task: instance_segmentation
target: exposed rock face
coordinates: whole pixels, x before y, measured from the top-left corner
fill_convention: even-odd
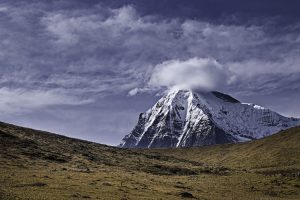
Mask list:
[[[125,136],[120,146],[126,148],[160,148],[200,146],[209,145],[241,142],[261,138],[275,133],[281,130],[296,126],[300,124],[300,119],[284,117],[268,109],[252,104],[242,103],[230,96],[219,92],[203,92],[199,93],[183,90],[172,91],[164,97],[159,100],[154,106],[145,113],[141,113],[137,124],[131,133]]]

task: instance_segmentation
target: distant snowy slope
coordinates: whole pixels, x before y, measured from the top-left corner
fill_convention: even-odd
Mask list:
[[[300,120],[295,118],[288,118],[280,115],[270,110],[254,104],[242,103],[228,95],[217,92],[202,92],[198,93],[186,90],[177,90],[169,92],[166,96],[162,98],[150,109],[145,113],[140,114],[139,119],[137,124],[131,133],[125,136],[120,146],[127,148],[135,147],[142,148],[157,148],[201,146],[217,144],[241,142],[261,138],[294,126],[300,125]]]

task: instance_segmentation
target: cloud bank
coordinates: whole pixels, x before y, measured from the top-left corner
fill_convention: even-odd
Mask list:
[[[300,46],[299,39],[300,24],[292,24],[281,28],[286,31],[279,33],[274,33],[271,25],[249,24],[231,24],[213,23],[204,20],[175,17],[169,18],[164,18],[160,15],[142,15],[134,5],[125,5],[114,9],[103,4],[97,4],[90,7],[75,7],[71,9],[60,8],[58,3],[50,7],[44,2],[37,3],[33,2],[27,3],[20,2],[1,4],[0,37],[4,39],[0,43],[0,63],[1,69],[0,86],[13,91],[18,89],[39,91],[43,94],[54,89],[60,90],[62,94],[78,97],[86,96],[92,101],[105,96],[123,93],[133,95],[143,92],[155,92],[155,90],[176,85],[182,87],[196,87],[210,89],[224,89],[233,92],[247,91],[260,92],[256,88],[263,88],[269,91],[280,90],[285,82],[284,77],[290,74],[300,74],[299,61]],[[264,84],[262,80],[273,83]],[[279,78],[274,80],[274,75]],[[293,83],[292,87],[298,87]]]
[[[32,110],[46,107],[59,105],[62,106],[76,106],[85,104],[92,103],[92,101],[87,99],[88,100],[78,98],[73,96],[69,96],[65,94],[60,94],[60,92],[55,90],[44,91],[32,90],[16,89],[0,88],[0,111],[2,114],[15,114],[33,111]]]

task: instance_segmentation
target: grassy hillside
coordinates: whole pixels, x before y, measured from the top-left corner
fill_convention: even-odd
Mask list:
[[[210,147],[181,149],[157,149],[153,150],[131,149],[122,149],[70,138],[49,133],[15,126],[10,124],[0,123],[0,199],[123,199],[221,199],[300,199],[300,128],[294,128],[264,139],[248,143],[231,145],[222,145]]]
[[[296,127],[281,132],[281,133],[255,141],[244,143],[209,146],[200,148],[175,149],[155,150],[150,150],[153,152],[159,152],[165,155],[174,156],[178,158],[184,158],[190,160],[204,162],[215,165],[220,165],[232,168],[241,169],[258,169],[275,167],[276,168],[291,168],[300,169],[300,127]],[[149,150],[145,151],[149,153]]]

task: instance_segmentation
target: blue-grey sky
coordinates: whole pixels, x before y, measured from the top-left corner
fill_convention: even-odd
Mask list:
[[[138,114],[145,111],[155,103],[166,88],[177,86],[223,91],[245,102],[252,102],[272,109],[286,116],[300,117],[300,4],[298,0],[184,0],[160,0],[156,1],[140,0],[13,0],[0,0],[0,121],[46,130],[70,136],[112,145],[118,144],[124,135],[128,134],[137,121]]]

